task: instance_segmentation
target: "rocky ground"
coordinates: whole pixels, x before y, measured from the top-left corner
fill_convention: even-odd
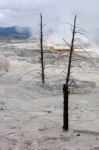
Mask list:
[[[42,86],[40,75],[40,69],[39,58],[40,56],[38,47],[35,43],[27,42],[8,42],[3,41],[3,43],[0,43],[0,52],[8,57],[10,64],[10,69],[8,73],[2,72],[0,74],[0,150],[98,150],[99,148],[99,109],[99,87],[98,89],[99,81],[99,71],[98,66],[99,58],[94,56],[93,59],[84,57],[73,56],[73,61],[72,65],[70,89],[71,93],[69,97],[69,131],[64,133],[62,128],[63,122],[63,103],[62,86],[65,81],[66,74],[68,61],[68,55],[62,54],[52,50],[46,49],[44,55],[46,67],[45,73],[46,75],[46,84]]]

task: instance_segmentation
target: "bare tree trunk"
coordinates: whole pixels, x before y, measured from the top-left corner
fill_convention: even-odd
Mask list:
[[[69,127],[69,116],[68,107],[68,103],[69,89],[69,85],[70,73],[71,67],[72,55],[74,48],[75,33],[76,29],[76,16],[75,14],[74,23],[72,35],[72,38],[70,50],[69,62],[68,67],[68,71],[66,80],[66,84],[63,85],[63,89],[64,101],[64,108],[63,112],[64,110],[63,115],[63,129],[64,131],[68,131]]]
[[[64,130],[68,131],[68,130],[69,126],[68,128],[69,123],[68,116],[69,116],[68,111],[68,94],[69,96],[68,92],[69,94],[68,87],[65,83],[63,86],[63,89],[64,98],[64,102],[63,106],[64,104],[63,112],[64,110],[63,117],[63,130],[66,131]]]
[[[40,29],[40,40],[41,54],[41,72],[42,84],[46,83],[45,82],[45,78],[44,69],[44,63],[43,50],[43,18],[41,13],[40,15],[40,22],[41,20]]]

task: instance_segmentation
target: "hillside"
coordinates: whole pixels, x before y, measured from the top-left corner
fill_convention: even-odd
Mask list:
[[[31,36],[31,32],[30,28],[26,27],[14,26],[11,27],[0,27],[0,38],[5,38],[3,39],[8,38],[12,38],[10,39],[14,38],[16,39],[23,38],[21,39],[25,38],[23,39],[28,38]]]

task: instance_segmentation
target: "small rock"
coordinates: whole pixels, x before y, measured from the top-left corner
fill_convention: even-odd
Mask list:
[[[48,111],[48,113],[51,113],[51,111]]]
[[[60,136],[62,137],[64,135],[61,134]]]
[[[80,136],[80,133],[79,133],[75,136]]]

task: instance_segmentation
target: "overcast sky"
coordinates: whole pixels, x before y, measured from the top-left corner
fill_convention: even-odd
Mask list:
[[[53,33],[53,38],[57,38],[58,34],[62,39],[62,35],[64,38],[65,33],[69,35],[68,28],[66,24],[62,22],[68,22],[72,23],[73,21],[74,14],[77,14],[78,18],[77,17],[77,21],[79,25],[80,26],[87,30],[89,35],[94,39],[95,38],[97,39],[99,36],[98,37],[99,31],[99,0],[0,0],[0,26],[10,26],[15,25],[28,26],[32,27],[33,31],[33,32],[37,33],[39,30],[39,14],[42,13],[44,17],[44,22],[47,23],[46,27],[47,32],[51,33],[49,34]]]

